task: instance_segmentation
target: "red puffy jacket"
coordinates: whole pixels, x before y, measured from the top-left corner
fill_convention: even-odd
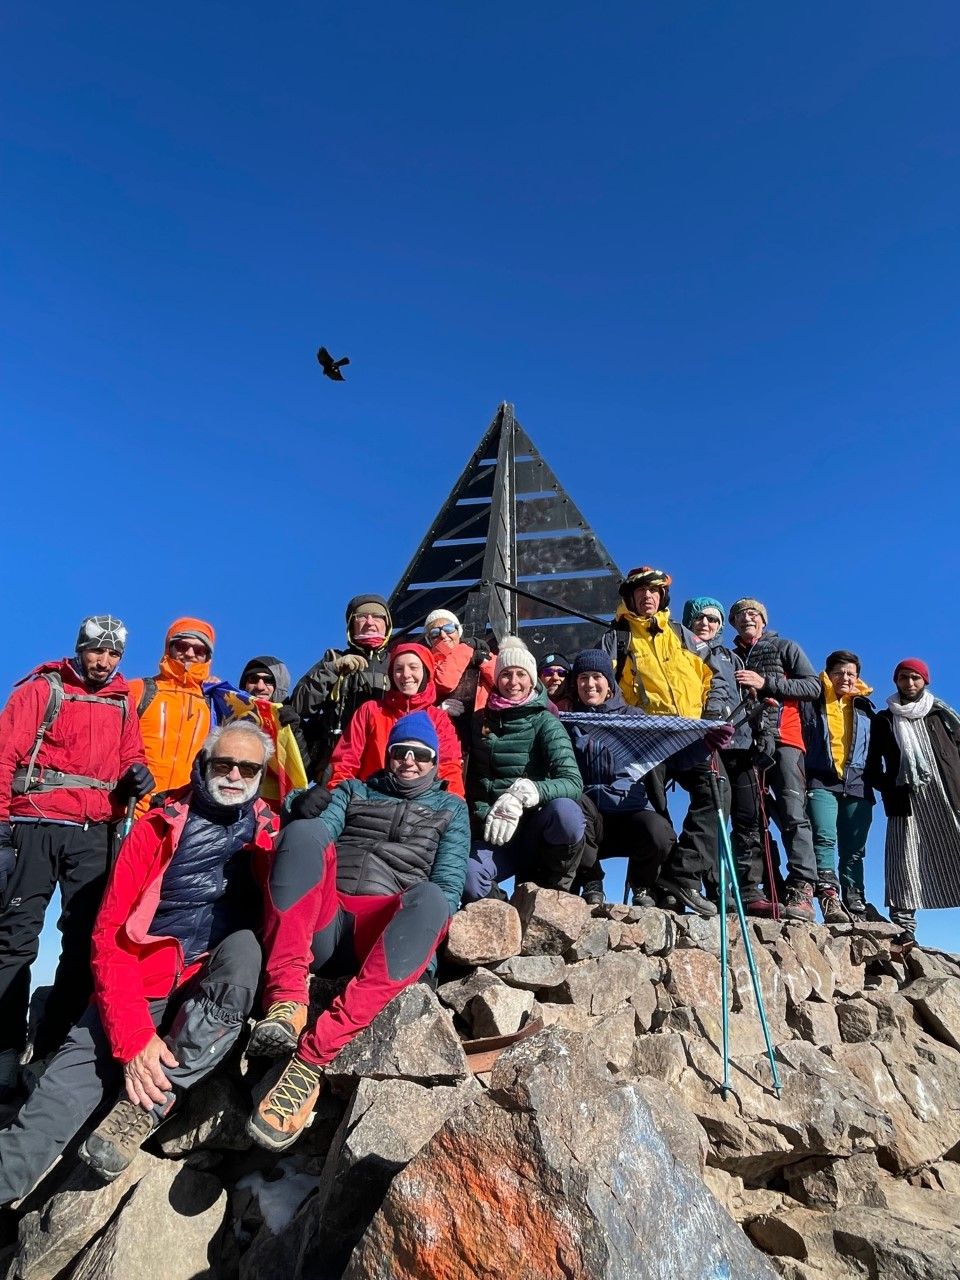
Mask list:
[[[430,651],[417,642],[399,644],[390,655],[391,686],[381,704],[371,700],[360,704],[331,756],[332,773],[327,784],[331,790],[340,782],[350,778],[365,780],[385,767],[385,754],[390,731],[398,719],[412,711],[425,710],[437,731],[439,748],[438,778],[447,782],[451,793],[464,799],[464,787],[462,749],[451,719],[443,710],[435,706],[434,658]],[[424,665],[426,679],[423,688],[411,696],[400,693],[392,684],[392,670],[394,659],[405,653],[414,653]]]
[[[88,700],[77,702],[66,696],[50,729],[45,734],[36,758],[34,777],[41,777],[44,767],[115,784],[131,765],[145,760],[138,718],[126,680],[118,670],[106,684],[93,690],[85,684],[71,658],[41,664],[17,685],[0,716],[0,821],[8,821],[11,816],[37,817],[78,823],[111,821],[122,816],[120,808],[111,802],[108,790],[89,787],[66,787],[14,796],[12,792],[14,772],[30,759],[50,694],[50,684],[42,677],[45,672],[58,673],[66,695],[76,695]]]
[[[120,852],[111,876],[94,926],[91,961],[97,1005],[115,1058],[125,1064],[145,1047],[155,1033],[147,1001],[168,996],[198,971],[203,958],[186,967],[180,942],[171,936],[150,936],[149,929],[159,904],[162,877],[174,854],[188,816],[190,790],[188,786],[168,795],[165,805],[152,809],[135,823]],[[258,798],[253,809],[258,823],[251,849],[253,870],[261,889],[265,889],[279,824],[276,816],[264,800]]]

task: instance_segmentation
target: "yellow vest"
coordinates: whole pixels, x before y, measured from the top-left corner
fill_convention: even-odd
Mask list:
[[[617,610],[616,619],[625,618],[630,626],[630,642],[620,681],[620,687],[626,702],[650,714],[700,718],[713,676],[704,662],[694,653],[686,649],[670,624],[669,610],[661,610],[651,619],[639,617],[622,605]]]

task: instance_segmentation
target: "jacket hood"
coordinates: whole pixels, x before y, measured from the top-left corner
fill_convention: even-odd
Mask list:
[[[239,680],[239,686],[242,690],[244,680],[251,671],[267,669],[271,674],[275,685],[273,700],[278,703],[283,702],[289,694],[291,679],[289,671],[285,664],[277,657],[269,655],[261,655],[250,659],[243,668]]]
[[[389,660],[390,680],[390,687],[383,700],[384,707],[387,711],[404,713],[435,705],[437,700],[437,692],[434,680],[435,668],[435,659],[430,650],[423,645],[415,642],[403,642],[391,651]],[[423,664],[427,679],[422,689],[410,696],[403,694],[393,686],[392,669],[394,659],[405,653],[413,653]]]
[[[620,619],[625,619],[632,624],[637,624],[641,626],[650,626],[653,631],[665,630],[670,621],[670,612],[668,608],[662,608],[651,618],[642,617],[628,608],[626,604],[622,603],[617,608],[614,617],[615,622]],[[656,623],[655,628],[651,625]]]
[[[191,633],[202,636],[208,644],[212,656],[215,642],[215,631],[211,624],[199,619],[190,617],[182,617],[175,620],[169,627],[165,637],[164,651],[159,664],[159,674],[173,683],[186,687],[199,687],[211,678],[212,659],[187,665],[169,656],[167,651],[172,638],[178,634]]]
[[[81,689],[86,693],[96,693],[100,692],[114,696],[129,693],[129,685],[118,667],[108,681],[103,685],[93,688],[84,681],[78,667],[76,658],[65,657],[60,659],[47,661],[40,664],[16,682],[14,687],[18,687],[44,674],[58,672],[64,687]]]
[[[835,698],[835,690],[827,672],[821,670],[820,677],[821,684],[825,695],[828,699]],[[852,696],[868,698],[873,691],[872,687],[867,685],[863,680],[858,677],[856,683],[856,687]]]

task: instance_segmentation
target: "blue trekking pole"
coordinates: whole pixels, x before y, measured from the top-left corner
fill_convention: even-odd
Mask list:
[[[717,817],[720,855],[719,864],[719,891],[721,970],[723,1081],[721,1085],[721,1095],[725,1100],[731,1091],[730,1077],[728,986],[729,982],[729,949],[727,919],[727,893],[729,888],[734,901],[771,1071],[773,1088],[779,1101],[782,1087],[774,1052],[760,981],[741,897],[735,862],[720,795],[717,769],[713,759],[710,772],[711,786]]]

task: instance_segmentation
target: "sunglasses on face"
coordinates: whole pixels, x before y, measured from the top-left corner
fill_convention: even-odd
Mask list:
[[[175,653],[182,654],[189,653],[206,657],[210,654],[206,645],[201,642],[188,640],[177,639],[171,642],[170,647]]]
[[[710,613],[703,613],[694,620],[698,622],[702,621],[706,621],[718,624],[718,625],[722,623],[722,619],[718,616]]]
[[[454,635],[459,629],[455,623],[446,623],[444,624],[430,627],[427,633],[429,639],[434,639],[438,638],[442,635]]]
[[[430,748],[425,746],[405,744],[400,744],[389,747],[387,756],[394,761],[404,761],[408,755],[412,756],[415,762],[420,763],[432,762],[435,758],[435,752]]]
[[[250,761],[241,761],[223,757],[211,757],[209,761],[209,767],[213,775],[219,777],[227,777],[235,767],[244,780],[251,780],[261,773],[264,766]]]
[[[540,673],[541,677],[554,677],[552,676],[562,677],[567,674],[566,669],[561,667],[544,667]]]

